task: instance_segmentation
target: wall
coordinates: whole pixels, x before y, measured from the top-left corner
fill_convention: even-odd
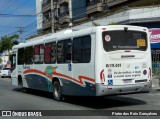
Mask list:
[[[92,22],[95,22],[101,25],[107,25],[111,23],[115,23],[113,22],[120,24],[128,24],[141,22],[145,23],[143,22],[156,21],[160,21],[160,14],[159,16],[160,11],[160,7],[148,7],[144,8],[136,8],[122,11],[122,12],[117,13],[113,15],[108,16],[98,19],[94,18],[97,19],[83,24],[82,24],[78,26],[72,27],[75,29],[82,29],[90,27],[92,27]]]
[[[42,9],[41,4],[42,6],[42,0],[36,0],[36,7],[37,21],[37,30],[40,32],[42,29],[42,15],[43,17],[42,13]]]

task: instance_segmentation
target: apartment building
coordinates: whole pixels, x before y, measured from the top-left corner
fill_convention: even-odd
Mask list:
[[[42,27],[41,30],[45,33],[53,33],[70,27],[74,27],[85,23],[90,23],[90,21],[107,18],[115,15],[118,13],[123,13],[125,11],[136,8],[144,8],[147,6],[155,6],[160,5],[160,0],[42,0],[43,1],[39,0],[36,1],[40,1],[41,4],[37,6],[37,10],[41,10],[42,15],[41,16],[43,17],[39,18],[43,22],[37,21],[39,28]],[[115,20],[116,23],[121,24],[133,24],[138,22],[136,21],[132,21],[132,22],[128,20],[120,20],[118,17],[117,20]],[[114,20],[109,20],[113,21],[114,23]],[[108,23],[104,24],[107,25]],[[101,25],[99,22],[98,23]]]

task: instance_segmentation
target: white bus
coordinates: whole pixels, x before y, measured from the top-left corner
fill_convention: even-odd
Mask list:
[[[63,32],[56,33],[49,36],[44,37],[25,43],[21,43],[17,45],[12,48],[12,71],[11,76],[12,84],[18,86],[23,87],[23,89],[29,88],[34,89],[52,92],[55,100],[61,100],[63,95],[76,96],[101,96],[121,94],[148,92],[150,91],[152,86],[151,71],[151,55],[150,44],[149,40],[148,29],[144,27],[131,26],[127,25],[112,25],[110,26],[100,26],[77,31]]]

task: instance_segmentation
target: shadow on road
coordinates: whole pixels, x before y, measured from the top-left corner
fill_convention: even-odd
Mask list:
[[[160,89],[156,89],[156,91],[160,91]]]
[[[51,93],[44,91],[37,90],[31,89],[27,89],[27,92],[23,93],[26,94],[24,93],[31,95],[43,97],[51,99],[53,98],[52,93]],[[23,92],[22,89],[23,88],[14,88],[13,91],[22,92]]]
[[[143,105],[147,103],[144,101],[133,98],[131,98],[128,96],[129,97],[117,96],[109,96],[107,97],[102,98],[98,97],[77,97],[69,98],[71,99],[64,101],[71,104],[73,104],[83,106],[94,109],[107,109],[115,107],[131,106],[134,105]]]
[[[76,97],[72,96],[73,97],[68,96],[70,97],[67,96],[63,102],[63,103],[67,103],[71,104],[85,107],[93,109],[107,109],[115,107],[120,107],[136,105],[145,105],[146,103],[146,102],[142,100],[137,100],[139,99],[129,97],[129,95],[122,96],[118,95],[119,96],[114,96],[98,97],[84,97],[80,96]],[[43,91],[35,90],[28,89],[27,94],[41,97],[44,97],[49,99],[53,99],[52,93],[47,92]],[[21,88],[14,88],[13,91],[23,92]]]

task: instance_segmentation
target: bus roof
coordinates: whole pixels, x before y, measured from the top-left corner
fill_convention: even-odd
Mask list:
[[[126,27],[132,28],[135,29],[139,28],[140,29],[148,29],[145,27],[134,26],[128,25],[109,25],[107,26],[98,26],[85,29],[81,30],[75,30],[77,31],[72,30],[68,30],[55,33],[42,36],[38,37],[35,39],[36,38],[31,39],[31,41],[24,43],[19,43],[19,44],[12,47],[12,50],[19,48],[30,46],[38,45],[39,44],[43,44],[49,42],[51,42],[59,40],[63,39],[62,40],[74,37],[76,37],[89,34],[95,33],[97,29],[105,28],[110,29],[110,28],[115,29],[120,29]]]

